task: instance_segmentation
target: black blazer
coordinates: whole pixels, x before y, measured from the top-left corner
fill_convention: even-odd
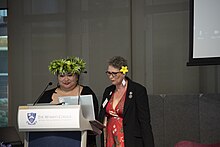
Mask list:
[[[139,84],[132,81],[129,78],[125,77],[128,79],[128,83],[125,102],[124,104],[123,117],[123,127],[124,133],[125,147],[154,147],[154,142],[152,130],[150,122],[150,116],[148,98],[147,91],[145,87]],[[106,111],[106,107],[115,89],[115,85],[111,85],[105,89],[103,96],[103,98],[100,109],[99,117],[99,121],[103,123],[105,116]],[[104,136],[102,132],[101,139],[101,146],[104,147]]]
[[[93,98],[94,109],[96,120],[98,116],[98,108],[99,110],[98,102],[97,98],[95,94],[90,87],[86,86],[83,86],[83,88],[81,92],[81,95],[85,95],[90,94],[94,97]],[[51,89],[45,92],[40,99],[38,103],[50,103],[52,100],[52,96],[56,89],[57,88],[52,88],[54,89]],[[93,135],[87,135],[87,147],[95,147],[96,145],[96,137]]]

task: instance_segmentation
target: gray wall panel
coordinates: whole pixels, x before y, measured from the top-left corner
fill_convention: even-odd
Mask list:
[[[200,97],[200,102],[199,106],[200,112],[200,126],[201,142],[204,143],[211,143],[220,142],[220,95],[214,94],[205,94]]]
[[[164,98],[159,95],[149,95],[149,102],[151,117],[151,123],[153,131],[154,138],[155,144],[156,147],[160,147],[164,146]]]
[[[164,104],[164,125],[165,135],[164,133],[165,141],[165,147],[170,147],[174,146],[175,143],[181,140],[188,140],[186,139],[193,140],[199,140],[199,125],[198,100],[198,96],[196,95],[181,95],[183,96],[177,95],[168,95],[165,97]]]

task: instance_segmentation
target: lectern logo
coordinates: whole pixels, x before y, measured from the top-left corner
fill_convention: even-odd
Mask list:
[[[36,113],[30,112],[32,113],[27,113],[27,117],[28,119],[27,123],[30,125],[32,125],[36,124]]]

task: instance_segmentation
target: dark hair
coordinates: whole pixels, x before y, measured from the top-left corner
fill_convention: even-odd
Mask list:
[[[127,60],[120,56],[116,56],[112,57],[109,61],[108,64],[114,67],[114,68],[121,69],[122,66],[127,66]]]

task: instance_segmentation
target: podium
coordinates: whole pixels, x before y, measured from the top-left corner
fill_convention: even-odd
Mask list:
[[[90,120],[84,117],[81,105],[36,105],[34,106],[19,106],[18,111],[18,128],[20,132],[25,132],[24,145],[26,147],[36,147],[38,146],[42,147],[46,146],[50,146],[57,147],[55,146],[80,147],[86,147],[87,139],[87,135],[88,131],[97,134],[102,134],[100,129],[104,127],[102,124],[95,120]]]

